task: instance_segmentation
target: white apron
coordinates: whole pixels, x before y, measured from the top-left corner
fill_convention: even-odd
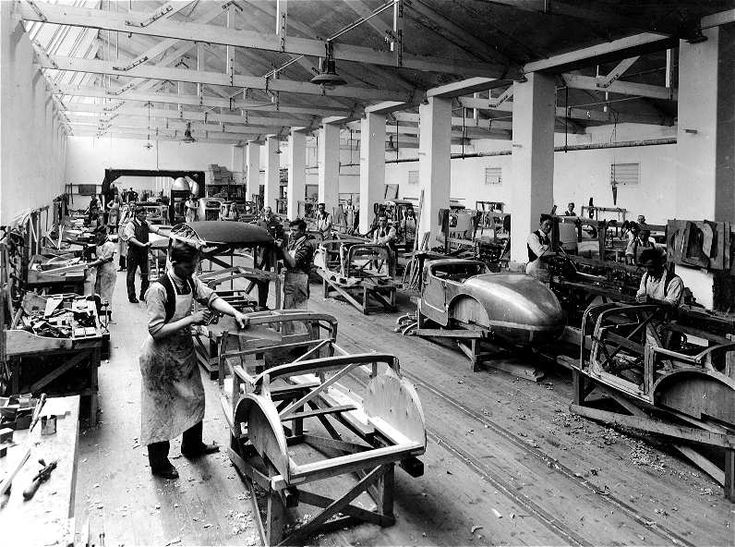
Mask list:
[[[309,275],[301,272],[286,272],[284,280],[284,298],[283,309],[306,309],[309,296]]]
[[[161,340],[154,340],[150,335],[144,344],[140,358],[140,366],[142,379],[141,398],[141,445],[171,440],[204,419],[205,395],[192,339],[189,328],[185,328]],[[179,294],[176,285],[172,280],[176,294],[176,306],[174,314],[169,322],[173,322],[191,314],[194,294]]]
[[[109,262],[105,262],[97,266],[97,271],[95,289],[103,301],[106,300],[111,304],[117,277],[116,266],[114,260]],[[97,246],[97,254],[98,258],[105,259],[113,258],[115,246],[112,242],[107,242],[102,246]]]

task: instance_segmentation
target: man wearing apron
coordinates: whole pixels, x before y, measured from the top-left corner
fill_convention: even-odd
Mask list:
[[[307,239],[305,221],[298,218],[290,222],[290,238],[286,249],[282,250],[284,263],[286,267],[284,286],[284,309],[306,309],[309,296],[309,273],[313,257],[313,249]]]
[[[204,415],[205,395],[190,331],[190,325],[206,324],[210,320],[212,310],[233,316],[243,329],[249,320],[194,276],[199,253],[195,247],[175,242],[170,251],[171,266],[161,278],[152,284],[146,294],[149,336],[143,346],[140,361],[142,382],[141,397],[141,443],[148,445],[149,464],[154,475],[170,479],[178,478],[178,473],[168,458],[170,439],[183,434],[181,454],[189,459],[219,451],[219,446],[202,442],[202,422]],[[193,300],[209,308],[192,314]]]

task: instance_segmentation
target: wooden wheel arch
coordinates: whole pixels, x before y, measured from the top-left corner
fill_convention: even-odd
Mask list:
[[[653,400],[655,405],[677,410],[698,419],[706,417],[712,418],[731,427],[735,427],[735,380],[719,372],[695,367],[688,367],[671,372],[658,379],[653,387]]]
[[[234,422],[239,430],[242,424],[247,424],[248,435],[249,439],[259,454],[268,460],[288,483],[291,474],[290,469],[287,443],[279,415],[274,403],[269,399],[263,396],[254,394],[248,394],[241,398],[235,409]]]

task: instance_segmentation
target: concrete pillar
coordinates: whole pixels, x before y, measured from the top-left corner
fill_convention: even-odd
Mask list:
[[[514,83],[513,104],[512,182],[510,210],[512,216],[511,231],[511,261],[524,263],[528,261],[526,240],[530,232],[538,228],[539,214],[551,212],[553,204],[554,138],[555,108],[555,86],[553,77],[530,72],[525,82]]]
[[[251,200],[253,195],[259,193],[260,169],[260,143],[256,141],[248,141],[246,156],[246,164],[247,188],[246,192],[248,200]]]
[[[681,41],[679,51],[678,127],[677,141],[676,217],[683,219],[702,219],[735,222],[735,23],[704,30],[707,41],[694,44]]]
[[[325,203],[326,210],[331,213],[338,203],[339,181],[340,146],[340,130],[337,125],[324,124],[319,132],[318,153],[318,195],[319,202]]]
[[[360,177],[359,181],[360,197],[359,231],[364,234],[369,230],[373,217],[373,204],[383,201],[385,189],[385,152],[386,118],[384,114],[378,114],[368,113],[361,121],[360,160]]]
[[[287,217],[292,220],[298,217],[298,201],[303,201],[305,197],[305,184],[306,176],[305,172],[306,164],[306,138],[304,133],[299,132],[292,130],[289,137],[289,163],[287,199]]]
[[[231,165],[230,169],[235,176],[235,182],[242,182],[242,175],[245,170],[245,148],[240,145],[233,145],[231,148]]]
[[[423,238],[425,233],[431,232],[429,247],[436,245],[436,238],[440,233],[441,227],[438,221],[438,215],[439,209],[449,207],[451,180],[451,99],[430,97],[428,103],[419,105],[419,179],[420,189],[423,193],[423,204],[417,237]]]
[[[735,23],[704,30],[706,41],[694,44],[681,41],[679,51],[679,68],[676,197],[676,218],[683,219],[735,222],[735,99]],[[712,309],[714,302],[712,274],[706,271],[680,266],[675,269],[700,304]]]
[[[276,200],[279,196],[280,172],[279,139],[275,136],[268,136],[265,145],[265,169],[264,192],[264,207],[269,206],[276,210]]]

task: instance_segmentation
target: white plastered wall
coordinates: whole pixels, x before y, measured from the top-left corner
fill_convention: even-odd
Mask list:
[[[20,25],[11,14],[12,2],[1,1],[0,9],[0,224],[11,222],[15,216],[24,211],[50,205],[51,200],[64,192],[64,170],[66,137],[57,120],[56,110],[46,86],[46,81],[33,64],[33,50],[30,42]]]

